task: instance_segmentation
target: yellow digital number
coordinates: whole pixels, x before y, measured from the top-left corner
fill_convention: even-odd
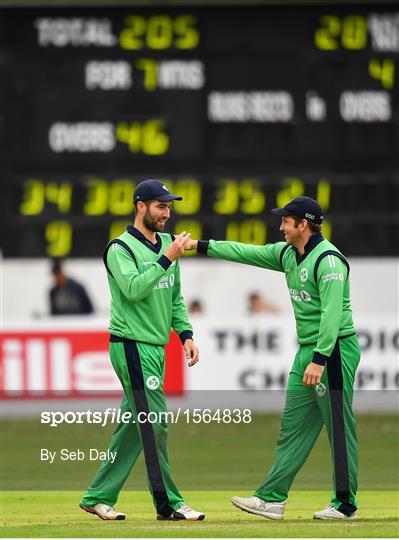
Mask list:
[[[119,36],[119,41],[121,48],[128,50],[135,50],[139,49],[143,47],[143,39],[145,35],[146,29],[146,21],[144,17],[140,16],[128,16],[124,21],[126,28],[122,30]]]
[[[148,27],[146,35],[146,43],[148,48],[156,50],[163,50],[171,47],[173,43],[173,33],[172,20],[170,17],[163,15],[156,15],[148,19]]]
[[[47,224],[45,231],[45,236],[47,243],[47,255],[51,257],[65,257],[70,253],[72,244],[72,228],[71,224],[65,221],[54,221]]]
[[[189,232],[192,239],[202,239],[202,227],[199,221],[195,220],[180,220],[175,223],[174,230],[174,234],[177,235],[184,231]],[[190,251],[185,251],[184,254],[186,256],[196,255],[196,250],[192,250]]]
[[[129,180],[116,180],[111,183],[110,187],[109,198],[109,212],[114,215],[128,215],[132,213],[132,195],[134,191],[135,187],[135,183]]]
[[[339,48],[339,40],[341,28],[341,22],[338,16],[331,15],[325,15],[320,18],[320,22],[322,26],[316,30],[315,35],[315,44],[318,49],[325,50],[335,50]]]
[[[365,18],[361,16],[353,15],[349,15],[343,19],[342,28],[342,34],[341,38],[343,47],[350,50],[360,50],[365,48],[367,44],[367,22]]]
[[[200,209],[201,205],[202,189],[201,184],[198,180],[190,178],[182,178],[174,182],[166,181],[169,189],[174,193],[182,197],[183,201],[177,201],[176,205],[173,206],[173,213],[181,215],[192,215],[197,213]]]
[[[141,152],[141,126],[139,122],[135,122],[131,124],[123,123],[118,123],[116,127],[116,137],[119,142],[126,144],[131,152],[136,153]]]
[[[119,41],[120,47],[126,50],[138,50],[146,47],[152,50],[163,50],[174,47],[178,49],[192,49],[198,46],[200,39],[200,34],[196,27],[197,21],[196,17],[189,15],[184,15],[173,18],[166,15],[160,14],[147,18],[137,15],[127,16],[124,21],[125,27],[121,31],[119,35]]]
[[[83,208],[83,214],[91,216],[102,215],[106,213],[108,208],[108,185],[106,181],[101,179],[90,179],[87,183],[87,200]]]
[[[283,207],[294,198],[298,197],[303,195],[305,191],[305,186],[303,181],[297,178],[286,178],[281,180],[283,187],[285,188],[277,192],[276,201],[278,207]]]
[[[170,142],[168,134],[166,132],[166,128],[165,123],[161,120],[150,120],[144,123],[142,131],[142,149],[144,154],[151,155],[162,155],[168,152]]]
[[[317,183],[317,189],[316,198],[323,210],[327,210],[329,208],[331,200],[331,185],[328,180],[322,179]]]
[[[384,88],[388,90],[392,89],[394,85],[395,75],[395,64],[393,60],[389,59],[380,60],[378,59],[371,59],[369,62],[369,73],[371,77],[381,82],[381,84]]]
[[[196,27],[197,21],[196,17],[189,15],[184,15],[176,18],[174,26],[176,35],[179,36],[175,41],[175,45],[177,49],[191,49],[195,48],[199,45],[200,37],[199,31]]]
[[[214,204],[214,209],[216,213],[226,215],[233,214],[240,210],[245,214],[257,214],[262,212],[265,207],[265,196],[260,188],[260,182],[256,179],[246,179],[239,181],[232,179],[224,179],[218,182],[218,188],[216,192],[216,201]]]
[[[125,231],[130,222],[125,220],[125,221],[121,220],[120,221],[116,221],[111,224],[109,232],[109,240],[111,240],[117,237]]]
[[[349,15],[341,19],[334,15],[325,15],[320,18],[321,27],[316,30],[314,38],[315,40],[315,45],[318,49],[328,51],[337,50],[341,45],[348,50],[359,50],[364,49],[367,45],[368,36],[367,29],[367,21],[364,16],[354,15]]]
[[[126,144],[131,152],[136,153],[142,152],[147,155],[162,155],[168,152],[170,141],[166,129],[165,123],[159,119],[152,119],[142,124],[135,122],[131,124],[123,123],[118,123],[116,127],[116,137],[118,141]]]
[[[146,58],[136,60],[136,65],[137,69],[144,71],[144,88],[149,91],[153,91],[157,88],[158,80],[158,65],[155,60]]]
[[[45,187],[44,182],[38,179],[29,179],[24,182],[23,200],[20,206],[20,213],[25,216],[29,216],[41,214],[43,210],[45,205]]]
[[[260,220],[246,220],[240,223],[236,222],[228,222],[226,229],[226,240],[258,245],[262,245],[266,244],[267,236],[267,228],[265,223]]]
[[[265,203],[266,199],[264,193],[259,189],[260,185],[259,180],[255,179],[246,179],[242,181],[241,180],[239,188],[242,201],[240,208],[244,214],[258,214],[262,212],[265,207]]]
[[[70,182],[63,182],[60,184],[53,182],[49,182],[46,187],[46,199],[50,202],[56,205],[60,213],[65,213],[69,211],[71,207],[72,193],[72,186]]]
[[[239,191],[237,181],[233,179],[223,179],[218,182],[218,187],[216,191],[216,201],[213,206],[215,213],[225,215],[233,214],[237,212],[239,204]]]

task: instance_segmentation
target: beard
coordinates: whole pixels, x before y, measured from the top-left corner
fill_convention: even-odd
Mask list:
[[[143,218],[143,223],[145,227],[149,230],[153,232],[162,232],[164,228],[164,224],[161,228],[160,226],[156,224],[156,221],[148,209],[147,209],[145,214]]]

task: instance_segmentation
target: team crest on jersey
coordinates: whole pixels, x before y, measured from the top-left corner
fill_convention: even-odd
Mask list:
[[[300,272],[300,280],[303,282],[307,281],[308,277],[308,272],[307,268],[303,268]]]
[[[320,384],[316,385],[316,392],[319,397],[324,397],[324,396],[326,393],[326,386],[322,383],[318,383]]]
[[[149,376],[146,380],[146,386],[151,390],[156,390],[158,389],[160,385],[160,381],[158,377],[156,376]]]

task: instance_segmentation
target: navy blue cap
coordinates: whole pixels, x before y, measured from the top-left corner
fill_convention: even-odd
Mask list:
[[[294,216],[301,219],[305,219],[316,224],[321,224],[323,220],[323,212],[317,201],[307,196],[301,196],[294,199],[285,206],[286,207],[273,209],[270,211],[277,216]]]
[[[167,187],[167,186],[158,180],[154,179],[148,179],[139,183],[135,189],[133,199],[135,203],[139,201],[157,200],[162,201],[182,200],[182,197],[172,194]]]

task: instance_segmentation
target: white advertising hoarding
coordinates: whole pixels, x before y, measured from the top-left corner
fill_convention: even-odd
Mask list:
[[[167,379],[165,385],[171,399],[171,407],[183,399],[186,405],[203,406],[202,401],[207,400],[206,406],[245,406],[250,403],[253,408],[260,411],[278,410],[281,406],[287,379],[297,348],[294,319],[281,316],[253,316],[214,319],[200,315],[192,318],[196,341],[200,349],[200,363],[192,368],[187,368],[183,352],[176,335],[167,351]],[[31,410],[26,402],[40,400],[70,400],[95,399],[100,406],[102,400],[119,395],[119,382],[112,370],[107,351],[108,347],[107,321],[98,319],[90,322],[77,318],[56,319],[4,327],[1,345],[1,383],[3,397],[14,402],[6,410],[15,409],[19,397],[25,403],[20,412]],[[358,407],[363,410],[397,410],[399,383],[399,327],[388,317],[368,317],[357,321],[358,335],[362,350],[362,357],[357,373],[355,388],[364,396]]]

